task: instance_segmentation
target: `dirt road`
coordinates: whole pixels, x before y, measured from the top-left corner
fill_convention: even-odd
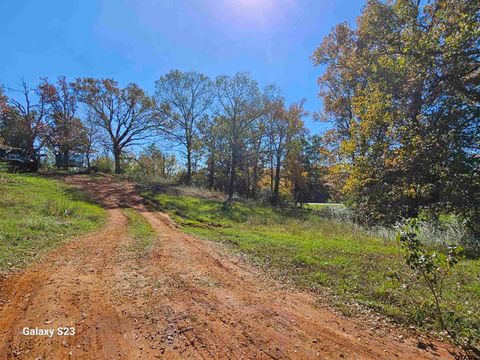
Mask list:
[[[157,358],[228,359],[436,359],[453,358],[445,344],[433,343],[419,347],[417,338],[382,334],[381,327],[375,330],[360,321],[343,317],[324,307],[315,306],[312,295],[284,289],[261,272],[216,244],[186,235],[177,229],[165,214],[149,212],[130,184],[113,183],[107,178],[93,181],[85,177],[71,177],[68,181],[86,189],[108,209],[108,222],[105,228],[93,234],[73,239],[24,272],[7,277],[0,284],[0,359],[153,359]],[[128,250],[132,240],[127,233],[127,222],[121,208],[129,206],[139,211],[156,230],[158,237],[151,251],[139,257]],[[24,327],[47,329],[75,327],[75,336],[29,336],[21,334]]]

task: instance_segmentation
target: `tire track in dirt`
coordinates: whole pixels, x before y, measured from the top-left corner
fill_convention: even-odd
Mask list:
[[[93,234],[75,239],[61,246],[42,261],[21,273],[8,277],[1,282],[0,300],[4,301],[0,309],[0,356],[5,359],[149,359],[153,358],[236,359],[440,359],[453,358],[447,345],[436,342],[427,351],[417,348],[415,338],[400,339],[366,330],[358,321],[340,316],[328,309],[314,306],[315,298],[306,293],[285,290],[258,270],[226,251],[220,245],[182,234],[165,214],[148,211],[132,184],[112,182],[107,176],[94,180],[77,175],[66,180],[87,190],[108,209],[108,223],[104,229]],[[127,250],[132,241],[127,234],[127,223],[120,207],[135,208],[148,220],[159,236],[148,253],[140,256]],[[22,336],[20,332],[23,326],[39,327],[76,326],[76,336],[47,338]]]
[[[43,261],[20,274],[8,278],[2,286],[2,300],[7,300],[0,312],[0,353],[5,358],[49,359],[82,358],[107,358],[120,353],[127,354],[131,358],[140,358],[140,352],[130,351],[136,348],[133,343],[129,344],[122,334],[132,332],[130,326],[116,310],[109,291],[110,285],[116,281],[117,272],[111,258],[125,233],[126,221],[120,209],[110,209],[107,227],[103,230],[82,238],[75,239],[54,251]],[[21,330],[25,327],[34,327],[54,329],[61,326],[76,328],[76,336],[54,336],[50,338],[22,335]]]

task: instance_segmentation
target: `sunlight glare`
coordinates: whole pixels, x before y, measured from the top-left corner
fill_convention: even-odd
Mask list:
[[[273,0],[238,0],[231,2],[234,4],[239,8],[243,10],[254,10],[252,11],[264,10],[268,9],[272,4]]]

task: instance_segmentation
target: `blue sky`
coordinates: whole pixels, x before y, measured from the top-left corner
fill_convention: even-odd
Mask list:
[[[134,81],[153,94],[154,81],[162,74],[172,69],[199,71],[213,77],[220,74],[233,74],[238,71],[248,71],[262,85],[275,82],[282,90],[287,100],[291,102],[306,98],[306,110],[315,111],[321,107],[316,81],[322,70],[313,66],[309,57],[335,24],[344,21],[354,23],[364,3],[360,0],[96,0],[65,0],[61,1],[17,0],[0,0],[0,43],[2,47],[0,58],[0,82],[7,87],[15,87],[22,77],[30,84],[35,84],[40,76],[48,76],[51,80],[62,74],[71,79],[82,76],[111,77],[123,84]],[[307,121],[307,125],[314,132],[321,131],[324,125]]]

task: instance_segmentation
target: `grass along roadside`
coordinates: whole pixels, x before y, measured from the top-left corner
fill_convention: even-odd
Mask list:
[[[340,203],[306,203],[302,205],[304,208],[318,211],[322,210],[322,209],[334,207],[335,208],[344,208],[345,206],[344,204]]]
[[[152,245],[154,241],[156,236],[155,231],[145,218],[137,211],[131,208],[125,208],[123,210],[128,222],[128,232],[134,241],[128,248],[126,249],[141,257],[147,254]]]
[[[231,210],[225,210],[219,200],[147,192],[143,195],[158,203],[158,208],[168,213],[186,232],[212,240],[228,242],[266,268],[281,277],[290,279],[299,287],[320,291],[327,289],[335,294],[336,305],[345,311],[353,308],[350,304],[357,303],[374,309],[401,323],[421,327],[425,330],[439,330],[434,320],[433,308],[428,300],[428,292],[423,285],[410,281],[410,271],[404,266],[403,253],[397,243],[372,234],[351,223],[323,217],[315,211],[282,212],[269,207],[252,204],[236,203]],[[446,284],[445,302],[452,311],[448,316],[449,325],[463,336],[480,337],[480,260],[462,260]]]
[[[0,272],[10,271],[26,266],[37,257],[72,237],[95,230],[103,224],[106,218],[106,213],[99,205],[92,202],[82,193],[77,189],[67,186],[56,180],[44,178],[39,175],[0,173]]]

